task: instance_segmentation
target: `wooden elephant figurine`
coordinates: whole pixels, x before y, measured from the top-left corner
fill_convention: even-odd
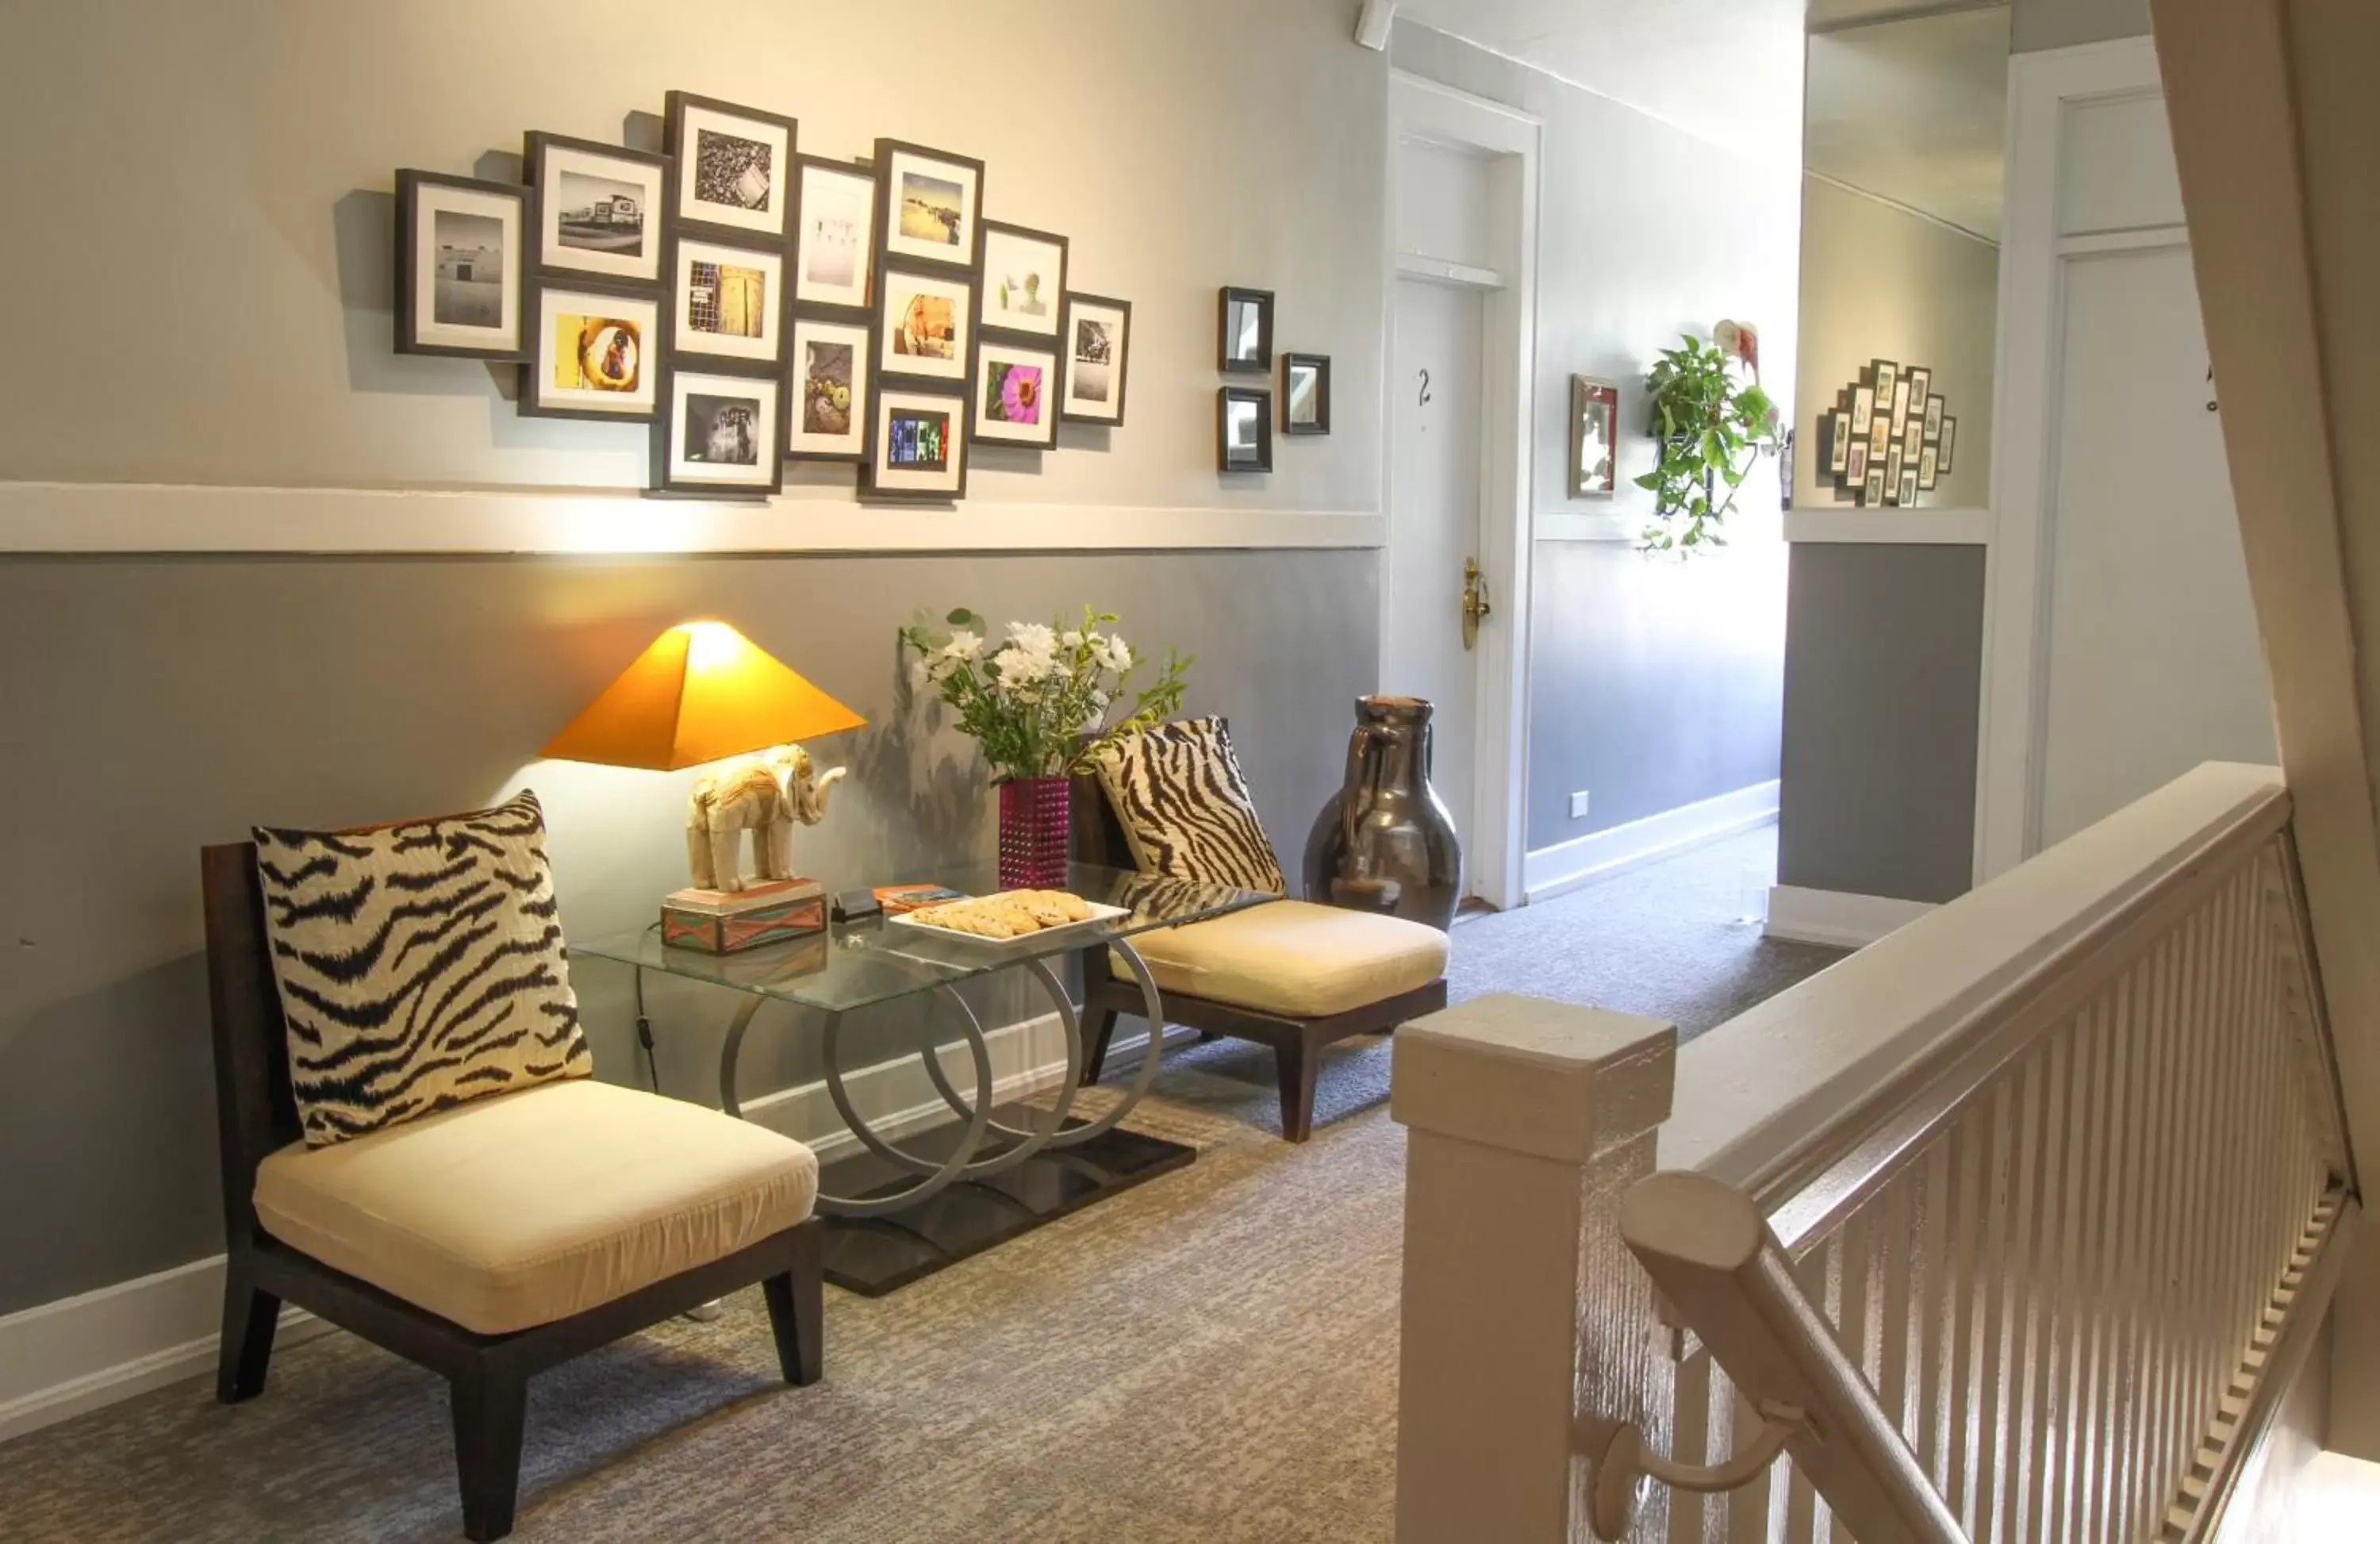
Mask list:
[[[791,834],[794,824],[815,825],[824,815],[831,787],[846,773],[841,767],[817,776],[812,760],[801,747],[789,745],[766,752],[759,761],[744,763],[697,781],[689,800],[686,836],[692,883],[697,888],[734,893],[747,887],[741,870],[744,833],[751,832],[758,883],[792,879]]]

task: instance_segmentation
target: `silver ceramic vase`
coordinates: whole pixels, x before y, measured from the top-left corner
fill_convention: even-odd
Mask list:
[[[1356,725],[1349,744],[1344,785],[1324,807],[1312,828],[1305,854],[1304,881],[1307,899],[1348,908],[1395,915],[1447,930],[1462,898],[1463,857],[1452,820],[1429,783],[1432,749],[1431,703],[1411,697],[1370,696],[1356,699]]]

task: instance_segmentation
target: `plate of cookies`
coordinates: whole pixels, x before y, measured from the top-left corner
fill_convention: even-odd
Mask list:
[[[1021,889],[926,906],[887,918],[887,925],[953,937],[970,944],[1012,950],[1024,945],[1047,947],[1052,936],[1129,914],[1129,908],[1091,902],[1066,891]]]

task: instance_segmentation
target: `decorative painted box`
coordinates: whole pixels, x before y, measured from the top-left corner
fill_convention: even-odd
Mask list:
[[[665,898],[661,915],[664,944],[722,955],[820,932],[827,925],[826,904],[821,886],[813,880],[798,879],[753,886],[737,893],[683,888]]]

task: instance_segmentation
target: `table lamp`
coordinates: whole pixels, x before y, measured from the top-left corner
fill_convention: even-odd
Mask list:
[[[823,817],[832,785],[845,774],[842,767],[818,774],[808,752],[793,742],[862,726],[867,721],[721,621],[695,621],[667,629],[542,748],[544,757],[670,772],[738,758],[695,782],[685,825],[691,882],[662,901],[664,942],[723,954],[823,928],[822,887],[795,875],[791,864],[792,826],[815,824]],[[745,833],[751,833],[757,876],[741,872]]]

